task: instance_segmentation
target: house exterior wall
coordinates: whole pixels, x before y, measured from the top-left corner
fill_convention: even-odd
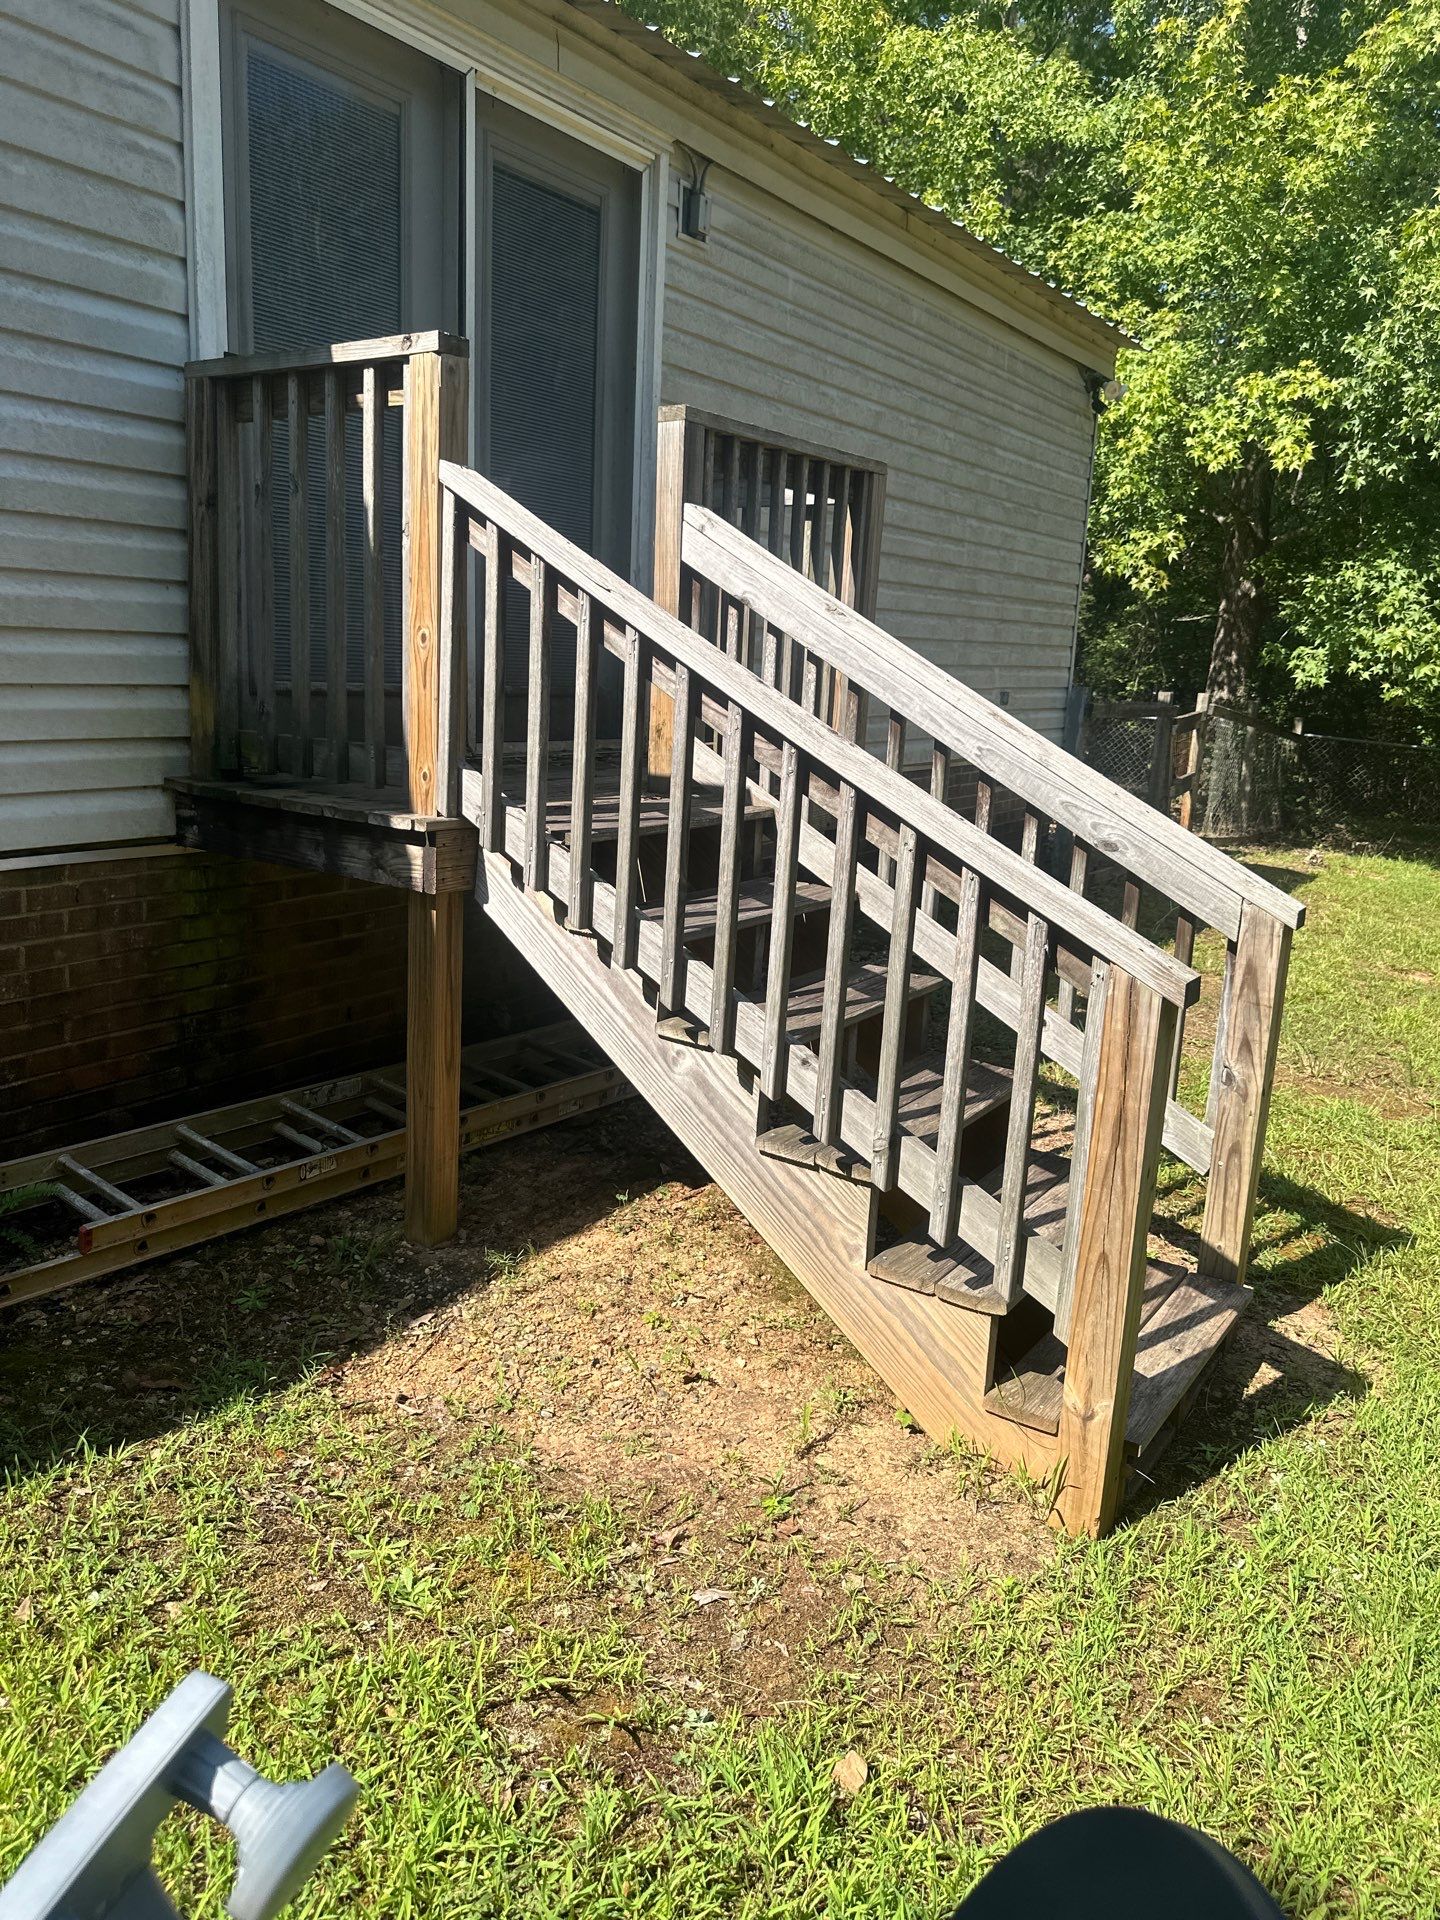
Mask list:
[[[188,344],[181,0],[0,0],[0,537],[0,853],[165,838],[172,828],[162,779],[187,763],[182,379]],[[711,157],[712,235],[704,246],[667,232],[659,394],[883,460],[889,469],[877,612],[882,624],[1052,735],[1058,734],[1068,682],[1093,421],[1078,364],[1057,346],[1052,313],[1022,331],[999,316],[994,286],[959,299],[966,264],[816,163],[797,158],[735,105],[703,95],[553,0],[452,0],[457,49],[515,82],[563,85],[665,152],[678,137]]]
[[[668,245],[661,383],[662,401],[689,404],[885,464],[887,475],[875,618],[880,626],[1059,741],[1071,668],[1094,425],[1093,408],[1079,367],[868,251],[734,177],[711,172],[711,229],[706,243],[673,237]]]
[[[0,1160],[404,1057],[406,895],[340,878],[176,851],[0,868]]]
[[[172,831],[162,779],[185,768],[188,751],[182,366],[188,351],[185,199],[178,0],[0,0],[0,540],[0,851],[136,840]]]

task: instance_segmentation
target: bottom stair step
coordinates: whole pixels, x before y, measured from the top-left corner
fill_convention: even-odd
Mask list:
[[[1148,1267],[1126,1429],[1126,1447],[1137,1453],[1147,1450],[1193,1391],[1205,1370],[1231,1332],[1252,1296],[1249,1287],[1201,1277],[1181,1266],[1157,1263]],[[1063,1388],[1065,1347],[1051,1332],[1017,1362],[985,1397],[986,1410],[1022,1425],[1051,1434],[1058,1432]]]
[[[811,1167],[865,1184],[870,1180],[870,1166],[843,1145],[826,1145],[797,1123],[786,1123],[771,1128],[757,1135],[756,1145],[762,1154],[794,1164]]]

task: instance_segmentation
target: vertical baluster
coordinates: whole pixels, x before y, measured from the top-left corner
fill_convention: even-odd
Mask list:
[[[251,383],[254,460],[254,513],[251,549],[253,648],[257,770],[269,773],[277,766],[278,732],[275,708],[275,614],[273,486],[274,425],[270,380],[265,376],[254,376]]]
[[[588,931],[591,926],[594,878],[591,858],[593,817],[593,771],[598,645],[597,614],[589,594],[583,591],[577,593],[571,804],[570,871],[567,924],[572,931]]]
[[[955,944],[952,962],[949,1018],[941,1088],[940,1123],[935,1149],[935,1170],[929,1224],[930,1237],[943,1248],[954,1238],[958,1208],[956,1181],[964,1122],[965,1093],[969,1070],[979,952],[980,883],[977,875],[968,868],[962,873]]]
[[[1206,1122],[1213,1128],[1216,1123],[1224,1082],[1224,1071],[1229,1040],[1229,1024],[1233,997],[1236,949],[1235,941],[1227,941],[1216,1015],[1216,1027],[1207,1097]]]
[[[526,888],[533,892],[548,890],[549,878],[546,810],[549,792],[550,758],[550,677],[549,612],[553,589],[548,568],[537,553],[529,557],[529,630],[526,756],[526,810],[524,876]]]
[[[744,451],[741,527],[746,536],[758,543],[761,537],[763,449],[758,441],[746,440]],[[749,670],[758,674],[763,653],[764,620],[759,610],[752,608],[745,622],[743,659]]]
[[[331,778],[338,783],[350,777],[348,748],[349,734],[348,693],[346,564],[346,405],[343,373],[337,370],[325,375],[325,601],[326,623],[326,718]]]
[[[885,763],[890,770],[898,772],[903,770],[907,725],[905,717],[892,709],[888,715],[886,728]],[[892,856],[882,852],[879,857],[878,870],[881,878],[891,885],[895,883],[896,862]]]
[[[871,1170],[872,1184],[884,1193],[895,1186],[898,1157],[898,1098],[902,1074],[909,1006],[909,987],[917,900],[918,840],[914,827],[900,823],[894,877],[894,894],[875,1108],[875,1131]]]
[[[502,851],[505,843],[502,785],[505,713],[505,644],[504,627],[505,583],[511,572],[511,548],[499,526],[491,521],[485,528],[483,550],[485,567],[481,645],[480,736],[481,779],[479,821],[481,848],[490,851]]]
[[[775,448],[771,455],[771,505],[767,533],[767,543],[770,551],[778,557],[784,554],[786,542],[786,498],[788,483],[788,455],[783,449]]]
[[[291,684],[292,763],[294,772],[303,778],[311,772],[310,737],[311,694],[308,409],[308,383],[302,375],[291,373],[287,383],[287,418],[289,461],[289,501]]]
[[[1000,1204],[1000,1223],[994,1263],[995,1283],[1009,1306],[1018,1301],[1022,1287],[1024,1263],[1024,1218],[1035,1094],[1046,993],[1049,938],[1048,923],[1033,913],[1029,918],[1020,977],[1020,1002]]]
[[[839,1137],[841,1060],[846,1031],[845,1014],[848,991],[857,858],[858,810],[856,789],[842,781],[839,791],[820,1035],[814,1132],[823,1145],[834,1145]]]
[[[797,571],[804,573],[808,539],[808,505],[810,462],[804,455],[796,455],[794,465],[790,530],[790,563]]]
[[[386,784],[385,672],[384,649],[383,476],[382,390],[373,364],[363,368],[361,392],[362,418],[362,492],[364,523],[363,582],[363,726],[369,783],[380,788]]]
[[[738,437],[728,433],[723,440],[721,454],[723,469],[721,508],[722,517],[730,524],[738,524],[739,519],[740,445]]]
[[[1087,878],[1089,853],[1084,843],[1074,839],[1071,846],[1069,884],[1071,890],[1083,897]],[[1057,999],[1057,1007],[1060,1017],[1067,1022],[1073,1022],[1075,1002],[1075,987],[1069,980],[1061,979]]]
[[[685,976],[685,925],[692,788],[691,763],[695,729],[696,691],[689,668],[677,662],[673,670],[674,715],[667,818],[659,1004],[663,1011],[672,1012],[683,1007]]]
[[[1024,813],[1022,826],[1021,857],[1033,866],[1036,862],[1039,840],[1039,818],[1032,809],[1027,808]],[[1018,981],[1022,975],[1024,964],[1024,949],[1019,944],[1011,947],[1009,969],[1012,980]]]
[[[730,703],[724,746],[722,785],[722,818],[718,864],[716,921],[713,966],[713,991],[710,1021],[710,1045],[715,1052],[723,1054],[733,1051],[735,1013],[734,990],[736,956],[740,855],[745,799],[745,769],[748,758],[748,720],[738,704]]]
[[[1091,987],[1087,997],[1066,1213],[1062,1250],[1061,1275],[1056,1302],[1054,1326],[1057,1337],[1068,1343],[1079,1244],[1080,1200],[1084,1193],[1109,970],[1108,963],[1097,956],[1092,959]]]
[[[823,588],[827,585],[827,532],[829,501],[829,483],[830,467],[826,461],[818,461],[814,468],[815,511],[811,522],[808,567],[810,577]]]
[[[932,749],[929,789],[932,796],[942,801],[946,801],[951,759],[950,751],[936,743]],[[936,890],[927,881],[923,887],[921,911],[928,917],[934,917],[938,900]]]
[[[1197,927],[1195,919],[1182,911],[1177,915],[1174,948],[1175,958],[1188,967],[1192,965]],[[1177,1014],[1175,1038],[1171,1061],[1167,1092],[1168,1099],[1176,1098],[1183,1051],[1186,1009],[1182,1005]]]
[[[796,882],[802,789],[808,782],[808,769],[801,753],[790,740],[783,741],[767,977],[766,981],[760,1091],[767,1101],[777,1102],[784,1097],[787,1082],[789,1044],[785,1033],[794,926],[794,890]]]
[[[642,795],[643,760],[647,744],[643,721],[648,708],[648,646],[637,630],[627,627],[623,673],[621,750],[620,755],[614,925],[612,947],[612,965],[624,968],[634,967],[636,944],[636,900],[639,812]]]

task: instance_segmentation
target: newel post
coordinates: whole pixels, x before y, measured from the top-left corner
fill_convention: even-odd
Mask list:
[[[464,705],[441,679],[457,669],[449,644],[463,632],[463,617],[442,630],[442,599],[449,601],[442,578],[443,505],[438,466],[442,459],[463,462],[467,453],[468,365],[462,354],[416,353],[406,364],[404,380],[405,478],[403,717],[410,807],[418,814],[441,814],[454,800],[440,789],[453,785],[453,735]],[[420,1245],[433,1245],[454,1235],[458,1216],[458,1191],[463,892],[410,893],[408,931],[406,1234]],[[461,573],[457,562],[451,573],[451,593]]]
[[[1146,1266],[1146,1254],[1178,1008],[1114,965],[1108,976],[1079,1207],[1074,1280],[1058,1442],[1065,1475],[1056,1502],[1057,1518],[1072,1533],[1100,1534],[1113,1522],[1123,1491],[1125,1434]]]
[[[690,431],[683,407],[665,407],[660,410],[657,447],[656,506],[653,559],[652,597],[663,610],[682,620],[681,601],[684,506],[687,500],[698,497],[703,434]],[[673,703],[669,695],[652,686],[650,693],[647,766],[650,774],[669,775],[673,746]]]
[[[1215,1132],[1207,1188],[1199,1269],[1204,1276],[1234,1282],[1244,1281],[1261,1166],[1292,937],[1291,927],[1249,902],[1242,909],[1237,939],[1231,952],[1228,987],[1212,1068],[1211,1115]]]

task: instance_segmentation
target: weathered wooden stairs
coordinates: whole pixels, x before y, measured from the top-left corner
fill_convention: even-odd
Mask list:
[[[488,913],[868,1358],[931,1436],[955,1435],[1054,1484],[1057,1514],[1074,1529],[1108,1525],[1132,1467],[1156,1448],[1246,1300],[1243,1272],[1290,932],[1301,911],[1287,896],[1089,772],[832,598],[783,559],[700,505],[685,509],[680,593],[691,627],[610,574],[476,474],[442,466],[447,630],[458,645],[467,549],[483,564],[474,740],[458,772],[461,812],[479,828],[478,895]],[[1202,919],[1227,938],[1217,1070],[1203,1121],[1175,1100],[1184,1017],[1201,987],[1190,954]],[[1153,1262],[1146,1248],[1161,1144],[1210,1180],[1198,1250]],[[506,743],[503,660],[518,589],[525,607],[529,699],[523,756]],[[551,740],[552,675],[558,655],[573,669],[572,734]],[[1163,945],[1140,931],[1141,886],[1177,905],[1179,920]],[[619,703],[618,762],[599,752],[596,713]],[[1086,893],[1102,857],[1115,910]],[[656,738],[668,742],[668,772],[651,776]],[[928,779],[907,777],[918,750]],[[1050,869],[1062,850],[1069,884]]]
[[[455,1230],[462,910],[468,891],[939,1441],[954,1435],[1050,1483],[1065,1526],[1101,1530],[1165,1439],[1240,1309],[1289,948],[1300,905],[898,643],[847,603],[874,556],[879,485],[832,456],[681,409],[662,418],[653,600],[618,578],[453,457],[465,447],[467,349],[447,336],[409,336],[191,368],[192,779],[176,784],[188,844],[338,870],[410,890],[407,1228],[429,1242]],[[404,442],[403,676],[386,663],[385,434]],[[1204,1181],[1192,1228],[1151,1232],[1162,1153]],[[1202,977],[1191,964],[1205,928],[1224,962]],[[356,563],[360,628],[347,627],[346,565]]]

